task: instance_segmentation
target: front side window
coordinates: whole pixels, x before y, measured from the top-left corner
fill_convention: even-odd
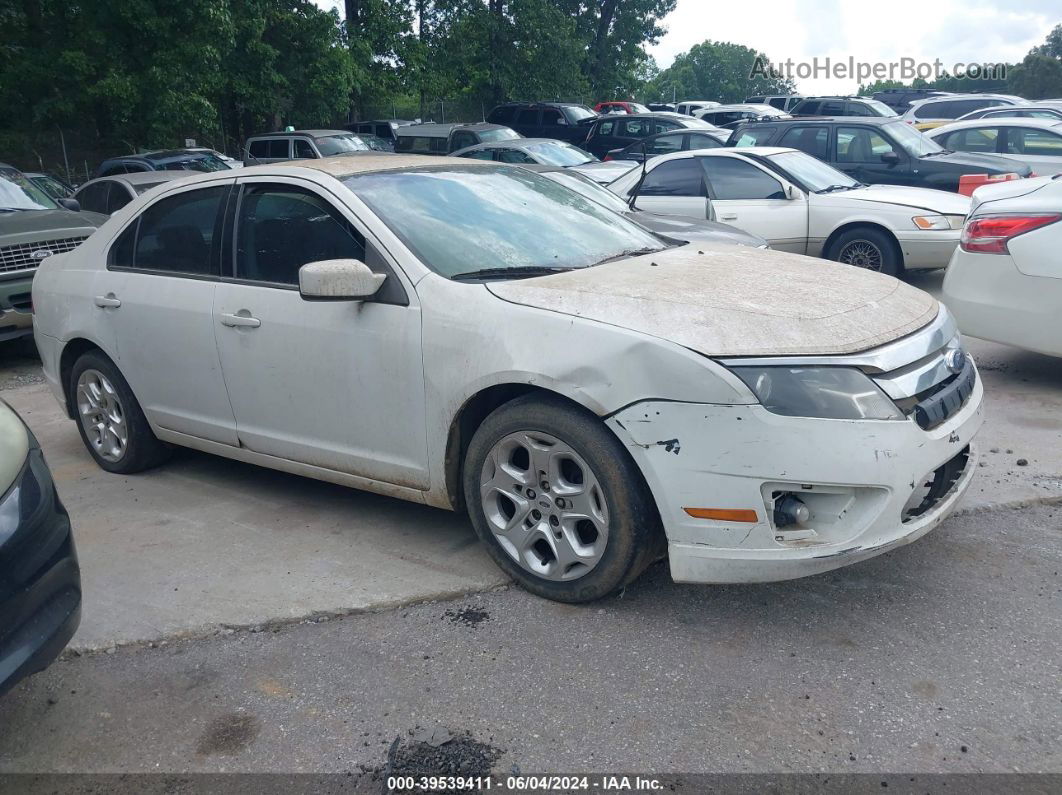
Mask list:
[[[254,184],[245,187],[236,224],[236,278],[251,281],[285,285],[298,285],[298,273],[301,266],[311,262],[335,259],[354,259],[365,261],[365,239],[325,200],[316,194],[293,186]]]
[[[146,209],[140,216],[119,238],[111,252],[110,265],[120,267],[128,267],[177,274],[216,276],[220,273],[215,251],[221,206],[229,189],[226,185],[184,192],[161,200]]]
[[[294,159],[316,159],[317,155],[310,143],[305,139],[294,139],[293,143]]]
[[[948,134],[944,142],[947,148],[958,151],[988,153],[996,153],[999,133],[999,129],[991,127],[973,128],[959,130]]]
[[[651,120],[645,119],[627,119],[620,122],[621,128],[620,135],[635,138],[645,137],[653,133]]]
[[[342,182],[432,270],[446,277],[499,268],[512,269],[573,268],[588,267],[629,252],[661,250],[666,245],[640,226],[565,187],[527,169],[506,166],[432,167],[370,173],[346,177]]]
[[[104,214],[108,213],[107,204],[111,180],[100,180],[86,185],[77,193],[76,198],[82,210]]]
[[[548,108],[542,111],[542,126],[563,126],[566,122],[563,117],[563,115],[558,109]]]
[[[722,142],[712,136],[700,133],[694,133],[689,135],[688,140],[688,149],[693,150],[702,149],[719,148],[723,146]]]
[[[1012,127],[1007,129],[1006,153],[1030,156],[1062,157],[1062,136],[1050,131],[1032,128],[1022,128]]]
[[[638,191],[640,196],[703,197],[707,195],[705,187],[704,172],[697,158],[689,157],[665,162],[647,173]]]
[[[705,157],[700,159],[708,178],[714,200],[739,200],[786,199],[780,182],[750,163],[731,157]]]
[[[837,162],[852,163],[862,163],[881,162],[881,156],[889,153],[898,154],[892,144],[879,133],[873,129],[862,127],[837,127]]]
[[[538,110],[529,108],[525,108],[520,110],[516,118],[516,124],[524,126],[535,126],[538,122]]]
[[[452,146],[454,151],[460,150],[470,146],[473,146],[479,143],[476,139],[474,135],[468,132],[454,132],[452,140]]]

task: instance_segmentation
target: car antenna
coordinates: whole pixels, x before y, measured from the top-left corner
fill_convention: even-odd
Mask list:
[[[635,204],[638,192],[646,176],[647,170],[646,165],[648,157],[647,152],[647,144],[644,140],[641,145],[643,153],[642,168],[642,172],[640,177],[634,188],[628,201],[628,205],[632,211],[635,209]]]

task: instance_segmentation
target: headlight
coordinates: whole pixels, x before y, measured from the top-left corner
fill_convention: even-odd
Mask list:
[[[857,369],[842,367],[824,367],[743,366],[730,368],[752,391],[767,410],[780,415],[816,418],[847,419],[901,420],[906,417],[869,377]]]
[[[913,217],[912,220],[916,227],[923,230],[950,230],[961,229],[964,221],[964,216],[952,215],[927,215]]]

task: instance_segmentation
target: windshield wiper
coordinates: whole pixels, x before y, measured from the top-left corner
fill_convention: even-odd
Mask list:
[[[451,280],[458,281],[482,279],[495,279],[528,278],[564,272],[572,270],[574,268],[559,266],[532,266],[518,267],[505,267],[489,268],[456,274],[449,277]]]
[[[838,190],[847,190],[856,188],[859,185],[850,185],[834,184],[821,189],[814,191],[819,194],[832,192]]]
[[[659,251],[661,249],[655,248],[644,248],[640,249],[625,250],[617,254],[605,258],[593,264],[598,265],[627,258],[641,256]]]

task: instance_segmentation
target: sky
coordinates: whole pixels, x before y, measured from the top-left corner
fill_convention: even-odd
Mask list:
[[[659,43],[647,49],[661,68],[668,67],[676,55],[705,40],[730,41],[764,52],[772,62],[811,62],[816,56],[824,67],[826,58],[847,64],[849,57],[867,64],[899,62],[903,57],[930,64],[938,59],[949,72],[955,64],[1020,61],[1032,46],[1042,43],[1050,29],[1062,21],[1062,2],[1055,0],[894,0],[873,3],[856,0],[754,0],[750,2],[719,2],[715,0],[679,0],[676,8],[662,23],[669,30]],[[853,93],[860,81],[857,77],[822,76],[796,80],[798,91],[804,94]],[[326,10],[337,5],[336,0],[314,0]]]

